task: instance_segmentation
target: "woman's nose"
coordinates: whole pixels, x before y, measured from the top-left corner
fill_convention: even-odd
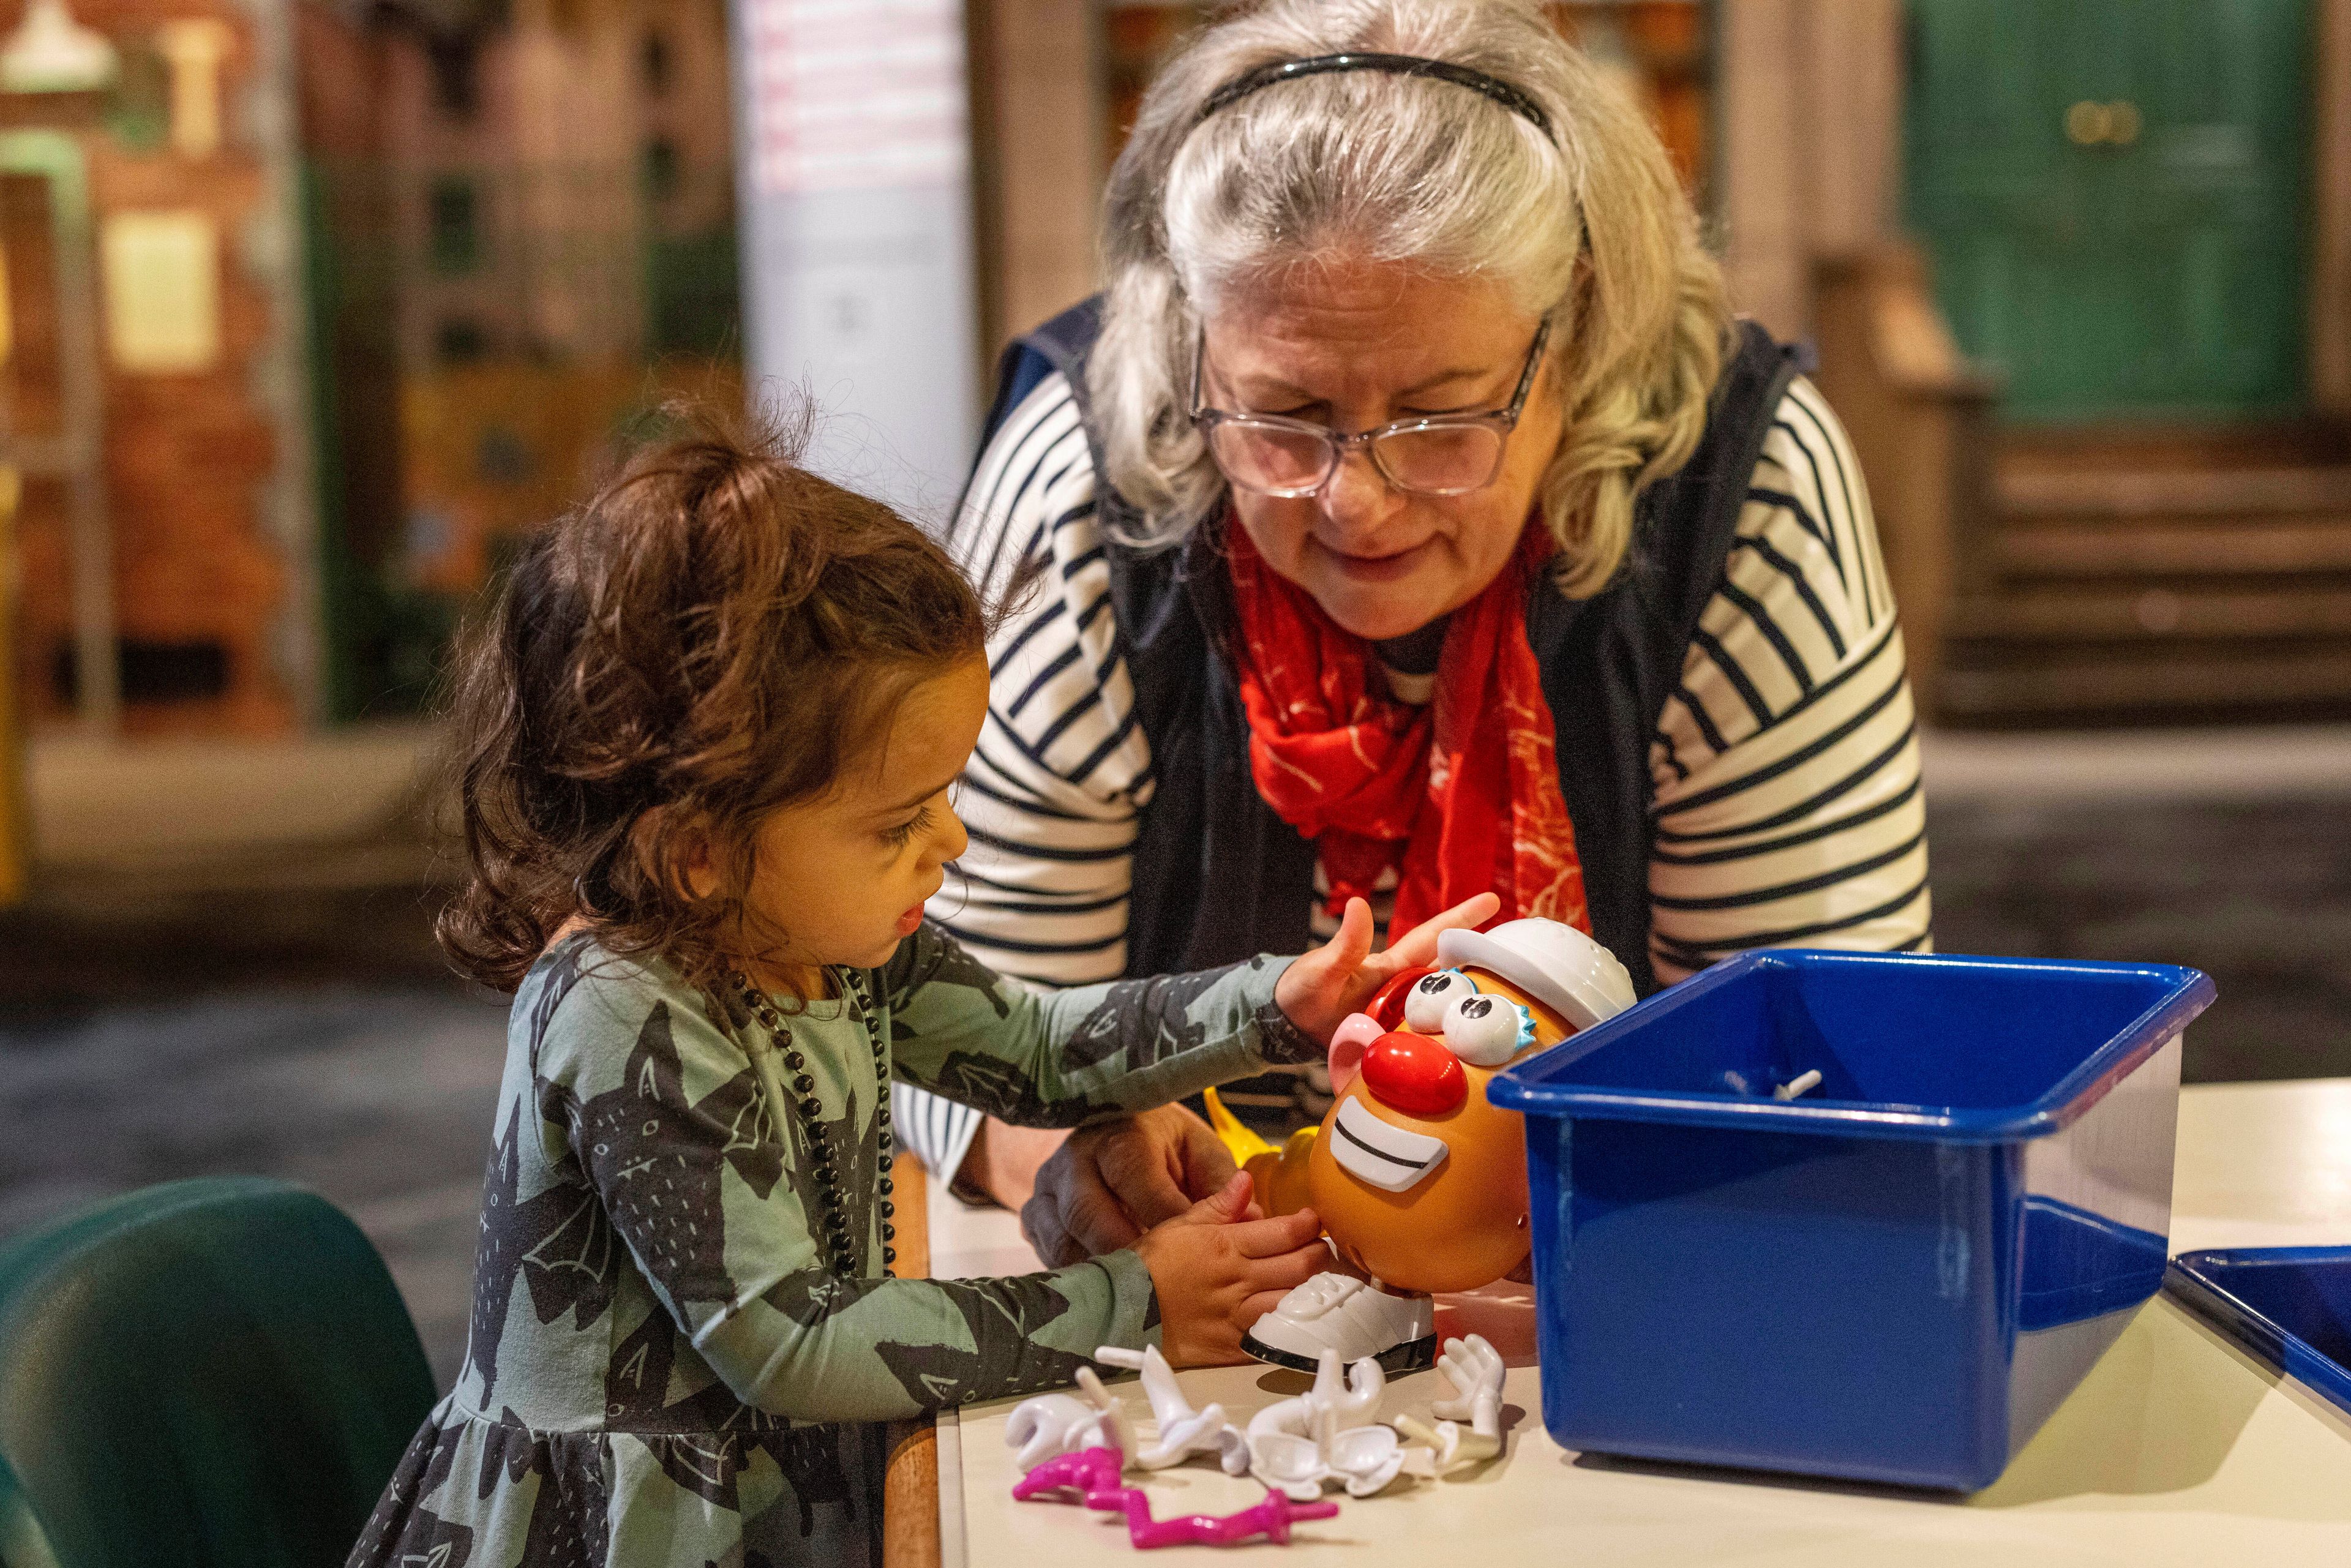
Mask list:
[[[1365,1051],[1361,1066],[1362,1079],[1372,1096],[1381,1103],[1416,1116],[1431,1117],[1447,1113],[1464,1103],[1468,1089],[1466,1075],[1458,1058],[1436,1037],[1406,1032],[1391,1032],[1381,1037]]]
[[[1321,509],[1332,522],[1346,528],[1360,528],[1379,521],[1398,498],[1374,462],[1367,448],[1358,447],[1343,451],[1339,463],[1317,497]]]

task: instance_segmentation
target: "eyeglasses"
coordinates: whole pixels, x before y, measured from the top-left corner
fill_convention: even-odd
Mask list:
[[[1277,415],[1236,413],[1207,407],[1202,402],[1205,332],[1196,348],[1190,416],[1227,479],[1238,487],[1285,498],[1315,495],[1329,482],[1348,450],[1364,446],[1382,478],[1397,490],[1433,496],[1460,495],[1484,488],[1500,473],[1508,436],[1520,418],[1551,329],[1547,320],[1539,328],[1510,403],[1504,410],[1431,415],[1395,421],[1365,431],[1343,434],[1311,422]]]

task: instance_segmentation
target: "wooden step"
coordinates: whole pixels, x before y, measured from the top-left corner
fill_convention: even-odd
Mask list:
[[[2213,588],[2207,585],[2035,588],[1957,602],[1948,623],[1948,635],[1965,642],[2114,643],[2143,643],[2176,639],[2208,642],[2282,637],[2351,637],[2351,582],[2335,580],[2323,586],[2296,585],[2289,591]]]
[[[2351,469],[2334,467],[2273,467],[2178,471],[2137,469],[2038,471],[2009,467],[1998,475],[1996,495],[2004,519],[2070,518],[2125,523],[2173,518],[2261,518],[2297,513],[2351,514]]]
[[[1950,608],[1937,706],[1942,717],[1962,723],[2128,720],[2351,710],[2351,457],[2323,433],[2298,430],[2116,434],[2102,440],[2042,438],[2038,444],[2011,443],[1995,474],[1996,515],[1975,553],[1970,590]]]
[[[2112,472],[2119,470],[2208,471],[2243,467],[2329,466],[2351,464],[2351,427],[2333,420],[2245,423],[2203,422],[2175,425],[2157,423],[2085,428],[2009,426],[2001,433],[1997,460],[2003,472]]]
[[[2049,579],[2165,577],[2198,580],[2351,572],[2351,511],[2341,516],[2267,520],[2238,517],[2216,521],[2061,522],[2013,521],[1998,525],[1988,553],[1993,581],[2003,584]]]
[[[1939,677],[1938,716],[1958,723],[2267,716],[2293,713],[2351,713],[2351,639],[2330,646],[2231,648],[2179,643],[2119,654],[2082,650],[2015,649],[2011,657],[1991,663],[1953,663]]]

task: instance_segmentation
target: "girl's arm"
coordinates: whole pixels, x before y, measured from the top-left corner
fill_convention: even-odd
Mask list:
[[[948,1406],[1067,1385],[1098,1346],[1155,1343],[1159,1324],[1148,1268],[1133,1250],[1028,1277],[957,1282],[833,1278],[818,1239],[824,1206],[803,1155],[808,1134],[790,1107],[769,1102],[749,1058],[684,991],[594,976],[576,987],[549,1022],[533,1064],[543,1134],[595,1192],[574,1220],[607,1237],[584,1236],[566,1253],[607,1280],[620,1265],[610,1239],[623,1245],[670,1317],[733,1394],[749,1406],[802,1422],[867,1421],[903,1417]],[[881,1145],[871,1105],[856,1105],[852,1124],[828,1124],[837,1169],[866,1189],[852,1196],[852,1213],[867,1215]],[[574,1292],[611,1311],[612,1285],[573,1283]],[[868,1256],[879,1255],[879,1239],[860,1224]]]
[[[1045,992],[1032,989],[975,961],[953,937],[927,921],[878,975],[893,1013],[894,1068],[899,1077],[1009,1122],[1032,1126],[1073,1126],[1098,1116],[1146,1109],[1269,1066],[1318,1060],[1324,1047],[1293,1022],[1275,1002],[1275,987],[1292,959],[1259,957],[1217,970]]]

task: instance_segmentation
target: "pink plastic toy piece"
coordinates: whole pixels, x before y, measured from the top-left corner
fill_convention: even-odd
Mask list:
[[[1075,1453],[1061,1455],[1038,1465],[1013,1485],[1012,1494],[1016,1500],[1028,1500],[1042,1494],[1076,1491],[1076,1500],[1052,1498],[1048,1500],[1080,1500],[1093,1506],[1097,1496],[1110,1500],[1100,1506],[1116,1509],[1123,1490],[1118,1484],[1124,1458],[1118,1448],[1094,1446]]]
[[[1095,1447],[1050,1458],[1029,1471],[1011,1490],[1016,1500],[1078,1501],[1098,1511],[1124,1513],[1132,1544],[1139,1550],[1186,1544],[1236,1544],[1261,1535],[1276,1544],[1287,1544],[1293,1522],[1334,1517],[1340,1510],[1334,1502],[1295,1503],[1270,1489],[1261,1502],[1228,1516],[1191,1515],[1162,1521],[1153,1519],[1147,1496],[1141,1489],[1120,1485],[1124,1456],[1115,1448]]]
[[[1291,1522],[1335,1517],[1339,1505],[1330,1502],[1294,1504],[1280,1493],[1270,1490],[1260,1503],[1227,1516],[1190,1515],[1158,1521],[1152,1517],[1146,1495],[1139,1489],[1123,1489],[1123,1507],[1127,1519],[1131,1542],[1137,1550],[1187,1544],[1235,1545],[1262,1534],[1274,1544],[1288,1544]],[[1102,1510],[1121,1506],[1104,1494],[1089,1499],[1089,1506]]]

